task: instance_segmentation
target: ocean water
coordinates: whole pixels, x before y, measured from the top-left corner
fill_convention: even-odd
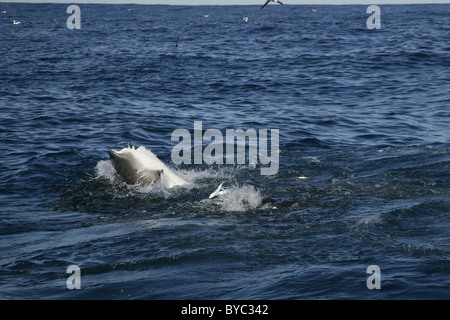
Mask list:
[[[450,299],[450,5],[381,5],[381,29],[368,30],[366,6],[316,6],[270,5],[260,11],[259,6],[198,6],[80,5],[81,29],[67,29],[67,5],[0,3],[0,29],[0,299],[438,299]],[[173,164],[171,153],[177,142],[170,139],[176,128],[193,133],[194,121],[202,121],[202,130],[217,129],[225,135],[227,129],[279,129],[279,169],[275,175],[261,175],[260,164]],[[161,186],[127,186],[113,170],[107,150],[125,148],[128,142],[151,149],[162,161],[190,183],[186,188],[165,189]],[[69,289],[67,268],[73,264],[80,268],[81,289]],[[375,283],[367,268],[378,265],[380,289],[368,289],[367,281]],[[222,182],[228,193],[214,200],[205,200]]]

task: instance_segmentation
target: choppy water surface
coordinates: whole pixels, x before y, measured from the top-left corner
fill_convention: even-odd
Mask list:
[[[0,135],[2,143],[0,181],[0,299],[254,299],[447,299],[450,285],[449,181],[450,59],[450,5],[381,6],[382,29],[367,30],[366,6],[267,6],[263,11],[257,6],[193,6],[81,5],[81,30],[68,30],[66,5],[0,4],[0,19]],[[225,135],[226,129],[280,129],[278,174],[261,176],[259,165],[173,165],[171,133],[180,128],[193,132],[194,121],[202,121],[203,129],[219,129]],[[191,184],[186,188],[165,189],[160,186],[128,186],[118,177],[110,163],[107,150],[124,148],[128,142],[149,148]],[[75,264],[81,268],[82,290],[68,290],[66,267]],[[369,265],[381,267],[381,290],[369,290],[366,285]],[[215,201],[204,201],[222,181],[229,192]]]

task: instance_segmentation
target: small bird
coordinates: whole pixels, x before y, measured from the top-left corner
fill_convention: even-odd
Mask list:
[[[13,19],[13,24],[16,25],[20,25],[21,23],[21,22],[14,20]]]
[[[222,187],[223,183],[221,183],[217,189],[209,196],[209,199],[215,198],[216,197],[227,193],[227,191]]]
[[[283,5],[283,3],[279,0],[267,0],[263,6],[260,8],[262,9],[271,2],[279,3],[279,4]]]

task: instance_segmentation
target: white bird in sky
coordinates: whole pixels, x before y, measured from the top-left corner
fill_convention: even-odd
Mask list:
[[[283,5],[283,3],[279,0],[267,0],[263,6],[260,8],[262,9],[268,4],[271,2],[279,3],[279,4]]]

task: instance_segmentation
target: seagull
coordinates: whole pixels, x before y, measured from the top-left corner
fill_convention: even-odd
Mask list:
[[[21,22],[14,20],[13,19],[13,24],[16,25],[22,24],[21,23]]]
[[[222,185],[224,184],[222,182],[217,189],[209,196],[209,200],[210,199],[214,198],[220,195],[226,194],[227,193],[225,189],[224,189]]]
[[[270,3],[268,2],[273,2],[278,3],[282,5],[284,4],[279,0],[267,0],[263,6],[260,8],[262,9],[268,4]]]

